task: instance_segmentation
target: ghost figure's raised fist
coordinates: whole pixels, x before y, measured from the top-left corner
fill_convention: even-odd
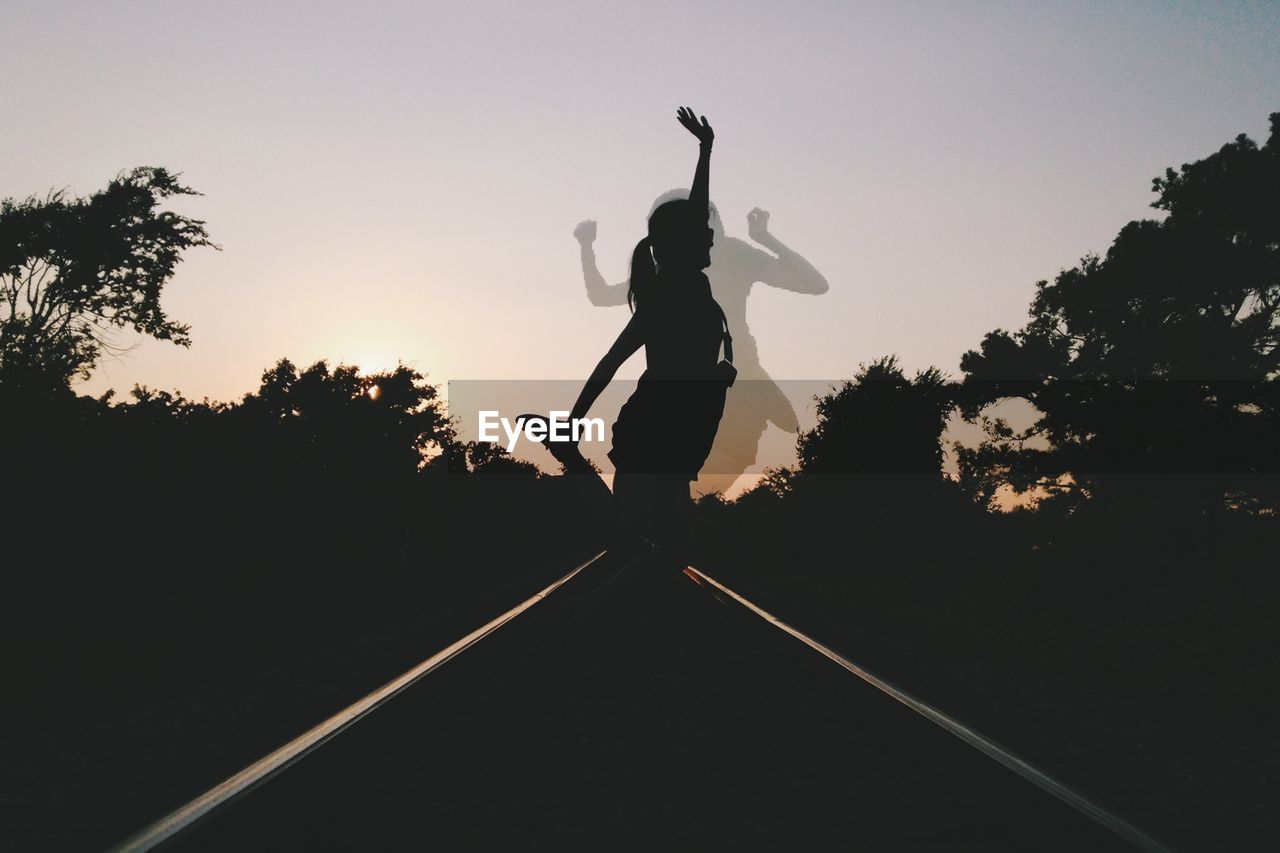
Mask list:
[[[589,244],[595,241],[597,234],[597,223],[593,220],[584,220],[574,228],[573,235],[581,244]]]
[[[768,227],[769,213],[756,206],[747,215],[748,229],[748,233],[751,239],[761,242],[769,237]]]

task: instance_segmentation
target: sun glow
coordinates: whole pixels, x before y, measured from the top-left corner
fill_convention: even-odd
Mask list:
[[[343,359],[344,363],[353,364],[361,374],[367,376],[394,371],[397,364],[397,359],[363,353],[353,359]]]

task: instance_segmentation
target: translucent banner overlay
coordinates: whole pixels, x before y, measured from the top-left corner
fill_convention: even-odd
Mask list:
[[[1061,424],[1063,407],[1094,428],[1069,439],[1072,469],[1080,472],[1141,475],[1275,474],[1279,467],[1273,443],[1261,439],[1273,407],[1271,388],[1233,381],[1150,380],[1139,382],[976,383],[942,382],[929,386],[870,388],[877,383],[863,381],[856,404],[840,410],[839,439],[861,444],[859,459],[882,444],[887,468],[858,466],[867,473],[925,473],[917,469],[896,468],[894,448],[903,439],[931,441],[934,429],[943,452],[941,470],[948,476],[957,476],[956,444],[973,448],[992,438],[991,425],[997,422],[1012,434],[1030,430],[1016,445],[1023,450],[1048,449],[1052,426]],[[843,379],[776,380],[740,377],[728,392],[717,435],[694,487],[697,493],[718,492],[731,498],[754,485],[766,469],[797,465],[797,439],[819,425],[818,399],[850,388]],[[460,442],[489,441],[549,473],[560,469],[548,451],[525,433],[516,418],[527,413],[560,420],[566,434],[573,429],[567,417],[584,385],[583,379],[560,380],[454,380],[447,383],[448,405]],[[609,477],[615,469],[608,456],[619,411],[637,388],[636,380],[611,381],[578,427],[582,454]],[[683,411],[671,411],[661,430],[681,430]],[[946,426],[928,425],[930,411],[943,413]],[[1035,403],[1051,408],[1057,414],[1044,420]]]

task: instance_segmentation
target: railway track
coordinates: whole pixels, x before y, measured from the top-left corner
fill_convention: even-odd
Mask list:
[[[951,850],[1168,850],[1158,841],[954,719],[884,681],[692,567],[682,574],[655,564],[655,555],[600,553],[524,602],[452,644],[378,690],[113,848],[117,850],[472,849],[565,847],[620,848]]]

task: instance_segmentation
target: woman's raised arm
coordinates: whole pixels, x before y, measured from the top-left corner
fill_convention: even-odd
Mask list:
[[[699,140],[699,155],[690,192],[690,201],[698,206],[705,220],[709,201],[709,161],[715,133],[704,116],[698,118],[690,107],[680,107],[677,112],[679,122]]]

